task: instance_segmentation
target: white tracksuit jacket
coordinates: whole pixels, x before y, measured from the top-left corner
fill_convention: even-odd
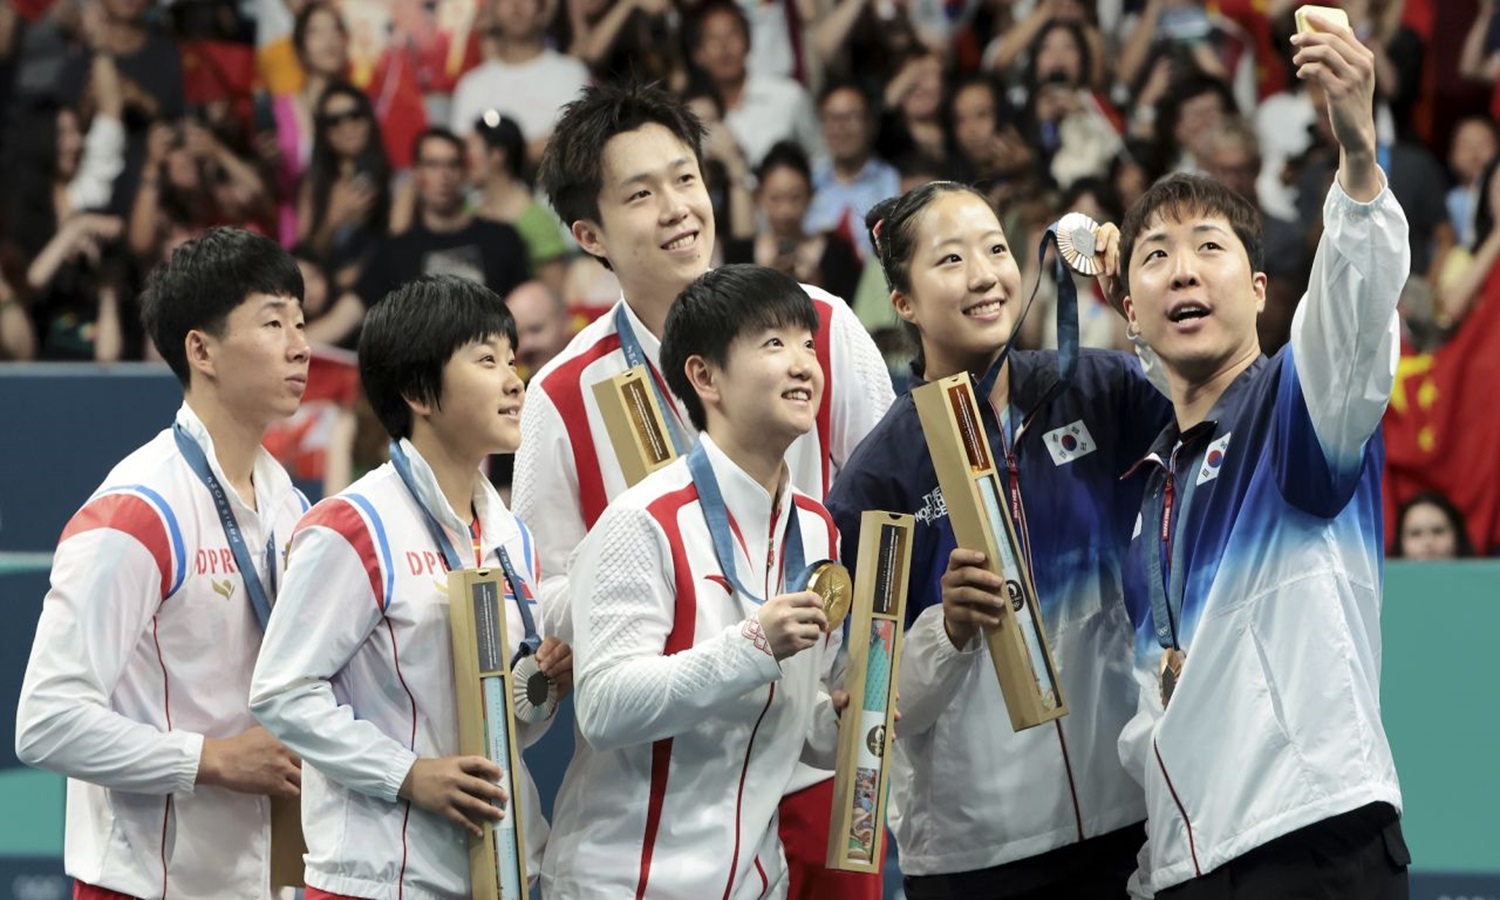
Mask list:
[[[1396,304],[1410,265],[1407,222],[1389,187],[1368,204],[1354,201],[1335,182],[1324,204],[1325,225],[1306,294],[1295,314],[1290,343],[1270,359],[1262,357],[1230,384],[1203,422],[1181,435],[1170,425],[1139,467],[1149,473],[1143,510],[1125,572],[1125,599],[1135,625],[1139,711],[1119,738],[1122,761],[1144,784],[1148,815],[1143,871],[1155,891],[1188,881],[1296,829],[1378,802],[1402,805],[1394,762],[1380,719],[1382,502],[1380,424],[1394,381],[1399,346]],[[1157,676],[1162,651],[1153,611],[1169,591],[1186,662],[1169,705],[1163,710]]]
[[[60,540],[17,710],[16,751],[22,762],[68,775],[64,863],[69,877],[139,898],[269,898],[269,798],[195,785],[204,738],[231,739],[256,725],[247,704],[251,675],[262,634],[209,491],[182,457],[170,427],[120,462],[67,525]],[[175,418],[203,450],[228,497],[263,585],[270,586],[264,567],[266,541],[274,536],[278,569],[296,521],[307,505],[278,463],[263,450],[255,461],[256,510],[242,503],[220,469],[207,430],[186,404]]]
[[[758,605],[731,590],[717,559],[685,460],[681,459],[654,473],[610,505],[581,547],[570,583],[576,628],[577,720],[582,737],[556,803],[553,836],[544,862],[542,891],[551,900],[590,898],[785,897],[786,870],[777,832],[777,808],[800,757],[824,766],[833,764],[836,722],[825,690],[839,650],[839,634],[778,664],[757,627]],[[797,514],[806,562],[836,557],[837,538],[831,519],[819,503],[789,488],[783,491],[774,521],[772,498],[704,435],[704,443],[738,536],[735,566],[741,583],[765,596],[783,593],[784,542],[789,515]]]
[[[458,741],[445,563],[421,510],[390,462],[310,510],[293,536],[287,580],[268,629],[251,690],[251,708],[267,727],[303,758],[303,824],[308,846],[306,883],[325,891],[375,900],[449,900],[470,897],[467,839],[457,826],[396,796],[415,759],[457,755]],[[499,566],[497,548],[504,545],[514,566],[534,585],[539,574],[529,533],[482,478],[474,496],[485,566]],[[473,566],[472,537],[443,497],[430,468],[410,442],[402,441],[423,504],[437,516],[454,548]],[[525,820],[528,872],[537,873],[547,831],[533,784],[523,765],[517,786]],[[507,631],[512,654],[525,632],[513,594],[506,593]],[[548,722],[517,730],[522,747],[540,738]]]

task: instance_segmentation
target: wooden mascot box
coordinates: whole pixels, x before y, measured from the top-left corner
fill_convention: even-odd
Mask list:
[[[628,487],[636,484],[647,475],[672,461],[676,454],[667,424],[649,380],[651,376],[644,366],[636,366],[626,372],[593,384],[593,390],[612,446],[619,461]]]
[[[1067,712],[1036,595],[1007,507],[1006,492],[998,474],[976,400],[973,382],[966,372],[917,387],[912,393],[958,546],[984,552],[989,569],[1004,578],[1011,603],[1003,607],[998,627],[986,630],[987,642],[1013,728],[1017,731],[1059,718]]]
[[[447,574],[459,737],[459,754],[484,756],[497,764],[502,772],[500,784],[509,794],[501,821],[483,825],[483,838],[470,838],[470,867],[474,900],[525,900],[529,897],[525,856],[524,825],[515,774],[520,770],[520,749],[516,739],[514,697],[507,640],[503,574],[499,569],[464,569]]]
[[[852,699],[840,719],[833,806],[826,863],[829,868],[856,872],[879,873],[883,861],[889,765],[885,751],[895,724],[896,705],[894,701],[903,636],[914,521],[913,516],[870,509],[862,514],[858,561],[848,637],[845,687]]]

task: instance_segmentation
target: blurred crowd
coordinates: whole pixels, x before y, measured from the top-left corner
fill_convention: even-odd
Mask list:
[[[211,225],[238,223],[277,237],[303,266],[309,338],[326,348],[327,373],[308,395],[333,411],[285,440],[289,456],[320,434],[308,467],[336,487],[351,471],[321,455],[330,432],[358,450],[357,387],[347,363],[366,310],[394,286],[421,273],[461,273],[507,297],[520,323],[520,362],[532,373],[619,295],[611,272],[579,251],[531,180],[560,109],[590,80],[659,80],[682,94],[706,125],[705,166],[718,226],[717,261],[772,265],[848,300],[901,377],[907,352],[861,222],[875,202],[933,178],[974,182],[995,202],[1030,286],[1037,281],[1035,249],[1048,225],[1068,210],[1114,221],[1159,176],[1193,170],[1221,180],[1257,204],[1264,217],[1269,287],[1260,335],[1267,354],[1285,345],[1321,231],[1322,202],[1338,162],[1322,98],[1291,74],[1292,0],[241,0],[0,0],[0,198],[0,360],[116,361],[154,357],[137,321],[136,298],[150,266]],[[1453,555],[1500,546],[1500,421],[1482,405],[1500,384],[1500,233],[1493,227],[1500,208],[1500,19],[1495,0],[1345,0],[1352,27],[1376,56],[1380,161],[1411,224],[1413,270],[1402,304],[1404,351],[1386,432],[1392,552],[1402,553],[1406,505],[1435,492],[1452,515]],[[1123,320],[1082,280],[1084,344],[1126,348]],[[1043,279],[1020,343],[1053,344],[1052,289]]]

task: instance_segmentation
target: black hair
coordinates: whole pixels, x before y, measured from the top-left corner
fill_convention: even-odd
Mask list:
[[[506,171],[515,179],[522,179],[525,165],[525,153],[526,143],[519,125],[515,120],[494,110],[488,110],[476,120],[475,131],[490,151],[499,150],[503,152]]]
[[[1061,195],[1057,208],[1066,211],[1073,210],[1084,195],[1092,194],[1101,208],[1104,221],[1119,221],[1122,214],[1119,196],[1112,183],[1098,176],[1088,176],[1075,180]]]
[[[665,322],[661,345],[661,364],[668,385],[687,407],[693,426],[701,431],[707,428],[705,409],[685,371],[688,358],[695,355],[722,369],[727,363],[729,347],[738,337],[771,328],[803,326],[816,335],[820,319],[811,298],[794,278],[776,270],[748,264],[733,264],[709,271],[687,286],[672,305]]]
[[[306,37],[313,16],[320,12],[326,12],[332,15],[341,34],[348,40],[348,30],[338,9],[331,4],[322,0],[315,0],[302,8],[297,14],[294,21],[292,37],[292,45],[299,57],[305,48]]]
[[[911,293],[910,264],[915,251],[916,232],[921,216],[936,199],[951,193],[969,193],[989,205],[989,201],[980,191],[969,185],[952,181],[932,181],[915,188],[898,197],[884,199],[870,209],[864,220],[878,261],[884,274],[888,290]],[[912,323],[903,321],[903,326],[914,349],[914,367],[919,370],[925,367],[925,357],[922,347],[920,330]]]
[[[1495,189],[1494,180],[1500,177],[1500,155],[1487,164],[1476,181],[1474,223],[1474,243],[1471,250],[1476,251],[1488,239],[1496,224],[1490,198],[1491,192]]]
[[[1022,80],[1027,89],[1028,98],[1034,95],[1040,83],[1036,68],[1038,55],[1045,40],[1052,32],[1060,30],[1068,32],[1072,37],[1079,52],[1079,74],[1073,87],[1084,87],[1093,83],[1093,60],[1092,51],[1083,26],[1077,22],[1069,20],[1053,19],[1045,23],[1030,43]]]
[[[566,105],[548,143],[540,166],[539,179],[563,225],[570,230],[575,221],[600,219],[599,196],[603,188],[603,151],[610,138],[653,124],[660,125],[691,149],[701,172],[704,127],[679,98],[656,84],[630,84],[622,86],[603,84],[585,88],[579,98]]]
[[[812,182],[811,167],[806,153],[795,140],[783,140],[776,143],[767,151],[756,171],[758,181],[763,182],[769,173],[779,168],[789,168],[801,175],[811,188]]]
[[[1228,84],[1221,79],[1206,74],[1197,69],[1184,77],[1174,78],[1171,85],[1157,105],[1155,123],[1157,154],[1163,164],[1170,166],[1177,156],[1174,152],[1183,150],[1176,145],[1175,131],[1181,116],[1182,109],[1189,101],[1201,96],[1211,94],[1218,97],[1225,115],[1232,116],[1238,113],[1238,105]]]
[[[421,149],[428,140],[437,140],[447,143],[457,151],[461,162],[467,159],[467,148],[463,140],[448,128],[439,126],[428,126],[415,137],[412,143],[412,158],[414,167],[420,158]]]
[[[307,233],[315,233],[321,226],[326,213],[333,186],[340,176],[340,160],[327,136],[328,129],[321,120],[325,106],[332,97],[341,96],[350,98],[368,123],[369,137],[365,147],[354,160],[355,170],[369,175],[377,195],[368,217],[374,231],[383,233],[388,224],[391,199],[390,186],[392,172],[373,105],[363,91],[346,81],[335,81],[330,83],[315,104],[313,148],[306,176],[311,185],[313,220]]]
[[[1415,507],[1423,505],[1432,505],[1442,512],[1455,533],[1455,556],[1459,558],[1467,558],[1475,555],[1475,550],[1467,530],[1465,516],[1444,493],[1437,491],[1425,491],[1417,494],[1400,505],[1397,513],[1395,534],[1388,556],[1398,558],[1404,556],[1402,546],[1404,526],[1407,516]]]
[[[829,81],[822,87],[817,96],[816,108],[819,112],[834,94],[846,91],[851,92],[858,96],[864,105],[867,117],[873,120],[876,116],[877,110],[877,101],[859,81],[846,77],[839,77]]]
[[[711,16],[717,13],[725,13],[731,15],[740,29],[748,50],[751,40],[751,25],[745,12],[736,0],[708,0],[699,6],[684,22],[682,39],[689,58],[700,43],[704,25]]]
[[[483,285],[456,275],[423,276],[394,289],[368,311],[358,343],[359,370],[366,397],[385,430],[394,439],[411,437],[413,419],[408,400],[441,406],[444,368],[455,352],[470,343],[504,335],[513,351],[518,343],[515,321],[503,299]]]
[[[175,249],[169,260],[154,267],[141,299],[141,321],[148,335],[185,388],[190,384],[190,368],[186,357],[185,340],[189,332],[197,329],[222,338],[230,313],[253,294],[295,298],[300,304],[304,291],[303,277],[294,259],[273,239],[238,228],[219,226]]]
[[[1252,274],[1265,270],[1261,215],[1256,207],[1232,189],[1207,176],[1179,173],[1160,180],[1150,187],[1127,212],[1121,225],[1119,289],[1122,297],[1130,294],[1129,273],[1134,246],[1145,228],[1158,217],[1171,221],[1180,221],[1189,216],[1223,216],[1244,246]]]

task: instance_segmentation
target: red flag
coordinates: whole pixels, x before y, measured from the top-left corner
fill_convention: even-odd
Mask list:
[[[1467,318],[1448,342],[1430,354],[1403,354],[1389,408],[1384,421],[1386,447],[1385,500],[1388,543],[1395,544],[1395,512],[1399,505],[1424,490],[1442,491],[1463,512],[1475,551],[1483,556],[1500,546],[1500,416],[1495,413],[1495,396],[1500,387],[1500,266],[1495,266]]]

